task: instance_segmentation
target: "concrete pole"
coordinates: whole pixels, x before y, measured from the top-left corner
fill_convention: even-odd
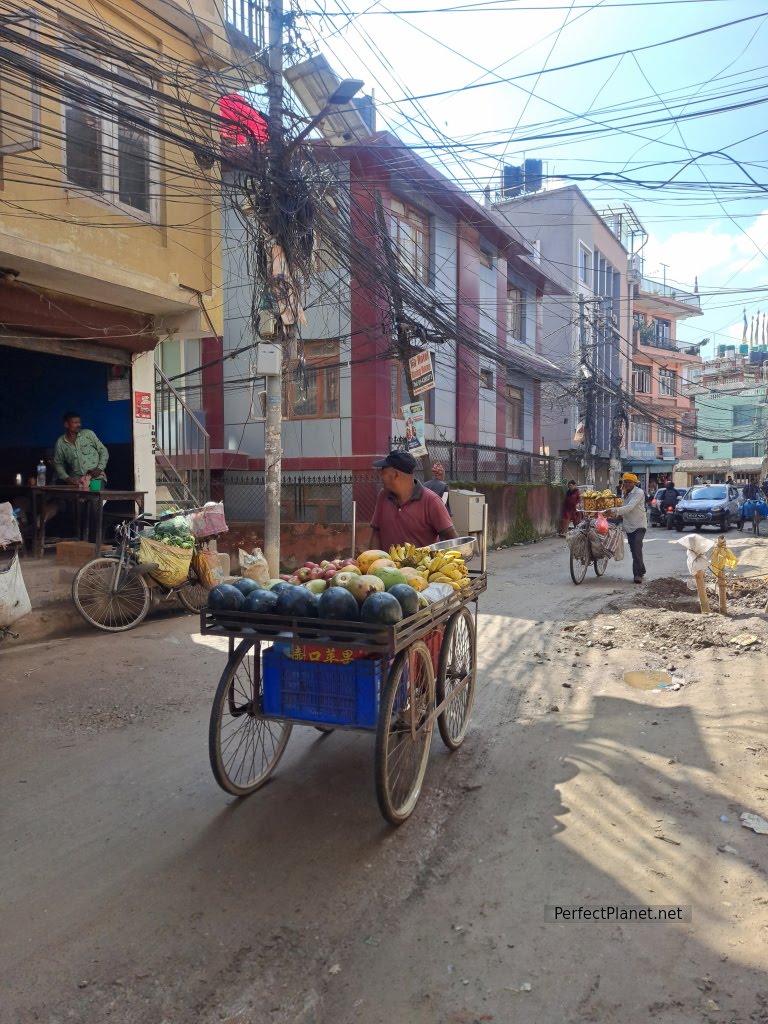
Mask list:
[[[282,458],[281,432],[282,410],[282,371],[266,377],[266,406],[264,451],[265,463],[265,514],[264,551],[272,578],[277,577],[280,571],[280,517]],[[269,73],[268,93],[269,105],[269,168],[272,187],[272,199],[269,232],[274,243],[277,239],[280,214],[280,186],[283,163],[283,0],[272,0],[269,7]],[[282,330],[278,317],[278,331]]]

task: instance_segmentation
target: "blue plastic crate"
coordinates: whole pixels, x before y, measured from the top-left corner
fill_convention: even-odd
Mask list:
[[[263,656],[263,710],[267,714],[329,725],[346,725],[370,728],[375,728],[378,716],[381,669],[380,659],[357,659],[346,665],[292,660],[274,646],[265,650]]]

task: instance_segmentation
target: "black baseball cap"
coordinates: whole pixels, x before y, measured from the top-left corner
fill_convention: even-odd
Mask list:
[[[410,453],[400,450],[392,450],[385,458],[378,460],[373,463],[373,467],[379,469],[390,467],[406,474],[413,475],[416,465],[416,460]]]

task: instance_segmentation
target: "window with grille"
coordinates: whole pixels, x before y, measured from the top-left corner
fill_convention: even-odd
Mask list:
[[[676,438],[676,425],[673,419],[660,418],[658,425],[658,443],[665,445],[674,445]]]
[[[390,230],[396,259],[401,270],[423,284],[430,284],[430,220],[429,216],[398,199],[392,198],[390,209]]]
[[[480,387],[486,389],[493,389],[494,385],[494,375],[492,369],[480,369]]]
[[[519,340],[523,340],[524,336],[524,298],[522,290],[510,285],[507,290],[507,330],[513,339]]]
[[[631,442],[648,443],[651,441],[651,422],[645,418],[633,417],[631,421],[630,432],[630,438]]]
[[[734,406],[732,413],[732,422],[734,427],[753,427],[757,418],[757,411],[755,407],[750,405]]]
[[[339,346],[337,340],[305,341],[303,345],[303,359],[292,369],[283,386],[283,416],[288,419],[317,419],[338,417],[340,412],[340,383]]]
[[[522,389],[511,385],[507,385],[505,394],[506,402],[506,437],[516,439],[523,439],[524,407],[524,393]]]
[[[672,370],[661,368],[658,373],[659,389],[659,395],[662,397],[675,397],[678,391],[677,384],[677,373]]]
[[[642,366],[634,365],[632,373],[633,391],[636,394],[651,394],[651,377],[650,368]]]
[[[655,334],[655,341],[658,346],[667,346],[671,344],[671,321],[658,318],[653,318],[653,327]]]
[[[157,113],[153,102],[142,89],[153,85],[150,78],[139,75],[122,61],[103,56],[103,48],[84,26],[66,21],[61,24],[64,37],[62,48],[64,163],[64,174],[70,184],[111,201],[136,215],[155,217],[158,197],[158,185],[152,176],[152,168],[157,165],[156,140],[150,132]],[[108,75],[120,75],[119,85],[110,79]]]
[[[760,446],[757,442],[734,442],[732,446],[732,458],[747,458],[756,457],[762,454]]]

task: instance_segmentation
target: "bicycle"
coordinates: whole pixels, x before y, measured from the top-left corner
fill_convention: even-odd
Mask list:
[[[570,573],[573,583],[577,585],[581,584],[585,578],[590,564],[592,564],[597,577],[602,577],[606,570],[609,559],[607,555],[598,559],[593,557],[589,533],[590,520],[589,513],[581,512],[584,517],[573,529],[573,533],[568,539],[570,551]]]
[[[139,563],[137,557],[141,529],[174,517],[177,513],[156,517],[142,514],[131,520],[122,521],[115,529],[116,549],[114,554],[93,559],[78,570],[72,582],[72,598],[78,612],[91,626],[109,632],[126,631],[140,624],[148,612],[155,590],[167,601],[176,596],[188,611],[197,614],[207,604],[208,589],[203,586],[191,563],[186,579],[178,585],[169,586],[152,577],[152,573],[157,567],[157,563]],[[198,554],[206,550],[215,536],[203,539],[196,539],[194,551]]]

